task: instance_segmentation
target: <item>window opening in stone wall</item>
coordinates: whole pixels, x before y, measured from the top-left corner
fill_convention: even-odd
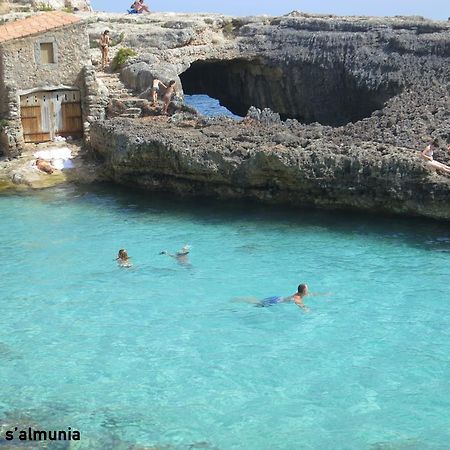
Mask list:
[[[54,64],[55,62],[54,48],[53,43],[41,43],[40,46],[41,63],[44,64]]]

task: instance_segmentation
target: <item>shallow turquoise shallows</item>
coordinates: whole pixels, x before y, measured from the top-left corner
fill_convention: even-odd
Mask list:
[[[69,186],[27,194],[0,196],[0,233],[2,241],[0,339],[0,420],[50,430],[80,429],[82,442],[76,449],[123,449],[133,445],[173,449],[313,450],[448,449],[450,440],[450,233],[448,223],[302,210],[285,211],[246,205],[182,201],[107,187],[76,188]],[[300,282],[308,282],[311,291],[330,294],[305,299],[311,311],[307,314],[291,303],[261,309],[236,299],[292,294]],[[175,251],[186,243],[193,247],[188,265],[158,253],[162,250]],[[119,249],[126,248],[133,260],[133,268],[120,268],[114,260]]]

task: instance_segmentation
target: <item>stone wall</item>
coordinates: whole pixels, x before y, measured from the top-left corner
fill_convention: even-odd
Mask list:
[[[49,31],[35,36],[9,41],[1,45],[1,54],[3,70],[3,82],[6,87],[12,86],[18,91],[39,87],[65,85],[80,85],[79,77],[84,65],[90,64],[89,45],[85,25],[77,23],[63,28]],[[56,64],[39,64],[39,46],[40,42],[54,42]]]
[[[83,118],[84,120],[83,127],[85,140],[89,142],[91,125],[97,121],[105,119],[105,112],[109,101],[107,88],[101,87],[96,76],[95,68],[91,65],[83,67],[84,90],[85,94],[82,100],[82,108],[84,112]]]

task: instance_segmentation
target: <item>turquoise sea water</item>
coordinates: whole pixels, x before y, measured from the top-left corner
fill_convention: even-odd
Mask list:
[[[0,196],[0,231],[4,261],[0,268],[0,421],[7,419],[20,425],[31,422],[41,429],[79,429],[82,437],[80,449],[128,449],[130,444],[164,449],[334,449],[421,449],[447,449],[450,441],[450,234],[448,223],[300,210],[285,211],[253,206],[182,201],[107,187],[76,188],[69,186],[25,194]],[[293,294],[299,282],[308,282],[311,290],[331,294],[305,299],[311,310],[307,315],[290,303],[262,309],[232,299],[245,296],[262,297]],[[175,251],[186,243],[193,247],[188,266],[158,252],[165,249]],[[134,261],[133,269],[119,268],[114,260],[118,249],[125,247]]]
[[[216,99],[203,94],[197,94],[193,95],[185,95],[184,100],[186,104],[196,109],[199,113],[203,115],[212,117],[217,116],[224,116],[236,119],[241,119],[241,117],[236,115],[231,112],[225,107],[220,105],[220,101]]]

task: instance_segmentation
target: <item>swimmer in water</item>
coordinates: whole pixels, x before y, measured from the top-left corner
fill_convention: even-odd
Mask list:
[[[292,295],[287,297],[275,296],[266,298],[262,300],[259,300],[255,298],[239,298],[234,301],[244,301],[242,302],[250,303],[257,307],[269,307],[281,303],[288,303],[293,302],[300,308],[307,313],[310,309],[305,306],[303,299],[309,295],[322,295],[320,294],[310,294],[307,284],[300,284],[298,287],[297,292]]]
[[[165,250],[165,251],[160,252],[160,255],[166,255],[176,259],[179,264],[186,266],[190,265],[189,264],[188,256],[190,252],[190,247],[189,245],[185,245],[179,250],[174,254],[172,254]]]
[[[116,261],[118,261],[119,266],[124,267],[130,267],[133,265],[132,264],[126,250],[124,249],[120,249],[118,253],[118,258],[117,256]]]
[[[258,302],[255,306],[260,307],[267,307],[272,306],[279,303],[283,303],[294,302],[298,307],[302,309],[306,312],[310,310],[304,304],[303,300],[309,293],[307,284],[300,284],[298,287],[297,292],[290,296],[286,297],[279,297],[275,296],[266,298]]]

